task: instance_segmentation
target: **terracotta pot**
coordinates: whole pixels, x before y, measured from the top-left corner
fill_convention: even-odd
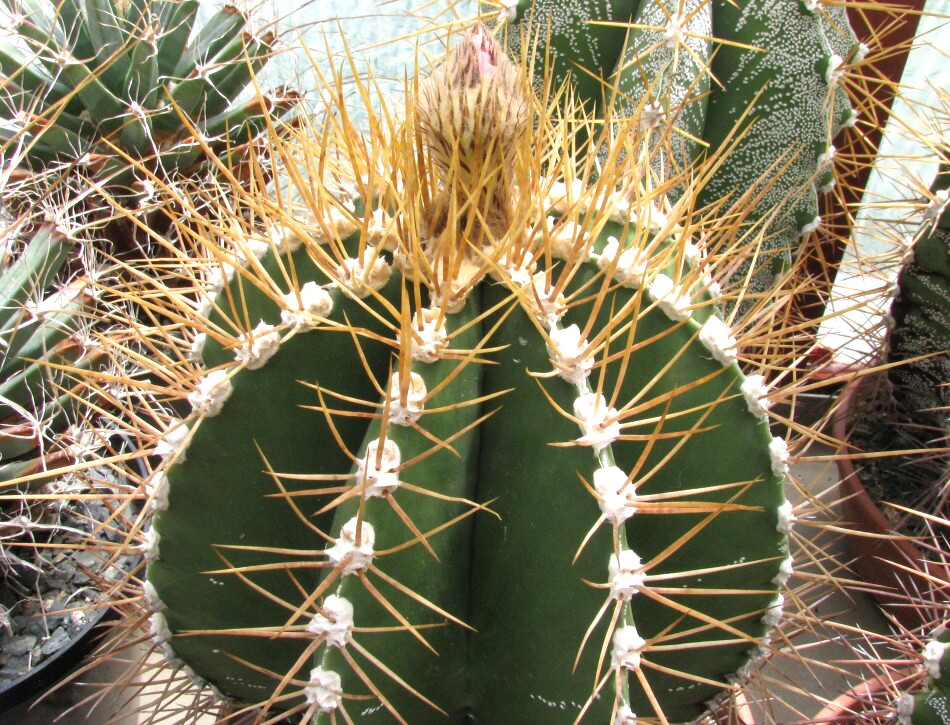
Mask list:
[[[852,566],[859,576],[870,585],[869,592],[883,608],[908,630],[932,623],[935,613],[928,606],[920,607],[920,601],[932,602],[939,607],[950,601],[950,567],[947,563],[928,560],[914,542],[896,533],[875,500],[870,496],[861,477],[860,461],[848,457],[849,449],[842,443],[837,462],[840,481],[844,519],[856,533],[846,535],[849,551],[854,560]],[[857,378],[843,388],[833,423],[833,434],[838,441],[848,441],[852,418],[867,378]]]
[[[814,725],[825,724],[829,725],[838,724],[866,722],[866,716],[875,713],[884,716],[892,699],[893,682],[883,677],[876,677],[863,682],[837,698],[821,710],[810,722]]]

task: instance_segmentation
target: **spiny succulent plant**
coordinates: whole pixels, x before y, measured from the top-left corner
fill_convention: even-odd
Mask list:
[[[169,258],[156,258],[122,294],[156,324],[134,327],[149,375],[124,381],[145,404],[138,436],[161,460],[147,482],[155,512],[147,537],[148,575],[141,596],[151,613],[152,638],[175,667],[242,707],[286,710],[318,721],[495,722],[691,721],[753,658],[767,652],[791,568],[787,535],[793,518],[783,490],[788,444],[768,430],[769,392],[762,374],[740,371],[738,334],[766,338],[786,295],[758,301],[751,322],[721,317],[718,283],[741,257],[755,255],[767,231],[744,211],[694,207],[707,167],[674,179],[684,191],[674,203],[652,184],[643,161],[659,132],[636,119],[602,136],[579,109],[561,114],[547,94],[538,99],[483,25],[463,36],[446,61],[411,92],[403,116],[373,109],[371,84],[358,84],[370,120],[365,133],[350,126],[340,101],[310,125],[301,122],[269,137],[285,181],[271,190],[237,190],[224,208],[180,195],[182,245],[164,240]],[[191,403],[191,415],[159,425],[173,401]],[[579,153],[574,139],[585,136],[600,147]],[[338,75],[324,97],[342,99]],[[770,373],[781,376],[783,359],[772,357]],[[113,358],[124,351],[104,337]]]
[[[12,36],[0,51],[2,125],[0,129],[0,142],[8,157],[31,171],[67,171],[78,168],[102,186],[120,187],[133,181],[133,161],[164,177],[189,169],[209,155],[217,155],[241,145],[264,126],[267,114],[287,109],[288,97],[269,99],[255,93],[248,102],[238,103],[238,97],[269,59],[275,39],[275,33],[251,31],[246,15],[233,5],[225,5],[200,26],[196,24],[199,3],[195,0],[132,0],[123,3],[110,0],[4,0],[6,26]]]
[[[653,146],[646,148],[660,187],[688,172],[699,157],[718,154],[730,160],[717,166],[697,197],[697,207],[745,194],[741,204],[750,207],[751,218],[768,222],[769,236],[756,259],[747,260],[735,273],[736,282],[758,293],[769,288],[775,274],[797,254],[803,238],[819,228],[818,193],[827,193],[835,186],[834,136],[858,120],[847,91],[849,67],[863,60],[868,51],[853,35],[844,6],[812,1],[731,3],[724,0],[695,0],[639,3],[626,0],[514,0],[501,3],[500,17],[509,26],[508,41],[517,54],[526,43],[541,40],[536,53],[552,57],[551,72],[559,82],[570,74],[581,98],[604,116],[606,124],[634,116],[648,129],[658,129]],[[523,31],[529,21],[534,30]]]
[[[898,718],[901,725],[944,725],[950,718],[950,664],[947,645],[950,640],[950,632],[942,625],[934,633],[933,638],[923,647],[922,658],[926,674],[923,691],[915,695],[908,694],[902,697],[897,706]]]
[[[70,372],[89,368],[101,355],[102,349],[87,346],[85,329],[92,312],[93,295],[90,281],[82,276],[66,282],[62,278],[72,243],[62,231],[49,224],[41,224],[25,242],[16,227],[4,231],[4,263],[0,277],[0,438],[0,483],[6,484],[23,476],[71,463],[70,447],[61,436],[73,419],[76,383]]]

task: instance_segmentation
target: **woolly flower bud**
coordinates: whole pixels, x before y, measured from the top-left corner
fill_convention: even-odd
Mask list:
[[[421,129],[432,153],[432,161],[444,172],[455,166],[470,169],[480,168],[484,162],[479,157],[492,148],[508,163],[513,159],[515,142],[529,127],[528,97],[522,75],[509,59],[500,45],[485,26],[478,25],[465,35],[441,66],[419,85],[418,116]],[[453,163],[453,155],[456,149],[460,158]]]

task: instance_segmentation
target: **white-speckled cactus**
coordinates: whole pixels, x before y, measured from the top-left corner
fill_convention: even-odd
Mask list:
[[[819,227],[818,194],[829,192],[835,185],[833,140],[839,131],[858,120],[846,90],[848,65],[862,61],[868,51],[852,34],[845,6],[812,0],[651,0],[643,3],[630,0],[519,0],[504,2],[500,16],[508,26],[509,45],[518,53],[526,40],[543,39],[535,54],[552,57],[551,72],[557,83],[570,74],[580,97],[611,122],[635,116],[646,129],[655,132],[654,143],[647,148],[657,189],[695,167],[696,158],[719,154],[722,159],[704,182],[696,204],[736,203],[733,212],[770,227],[757,260],[748,261],[736,271],[736,280],[758,293],[770,288],[778,271],[788,266],[800,247],[800,239]],[[551,27],[548,38],[536,30]],[[752,267],[752,280],[744,279]]]

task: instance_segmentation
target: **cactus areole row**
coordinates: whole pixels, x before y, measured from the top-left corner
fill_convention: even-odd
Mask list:
[[[184,332],[197,373],[189,397],[195,414],[170,428],[158,444],[165,461],[151,479],[156,514],[150,534],[146,591],[153,611],[153,635],[172,661],[235,702],[306,712],[318,722],[634,723],[691,721],[763,650],[783,607],[782,589],[791,571],[787,536],[793,517],[783,491],[787,450],[767,424],[768,392],[761,377],[739,371],[734,333],[717,311],[719,291],[691,221],[690,186],[675,205],[654,187],[655,167],[636,155],[669,126],[642,124],[642,108],[599,163],[576,164],[552,145],[571,143],[539,108],[526,78],[483,25],[463,36],[445,62],[413,92],[401,124],[371,140],[340,142],[352,194],[334,196],[305,177],[295,183],[315,215],[309,226],[289,215],[258,238],[238,235],[220,241],[220,282]],[[334,169],[330,141],[323,141],[320,169]],[[318,163],[287,158],[289,176]],[[328,112],[327,129],[343,129],[338,109]]]

